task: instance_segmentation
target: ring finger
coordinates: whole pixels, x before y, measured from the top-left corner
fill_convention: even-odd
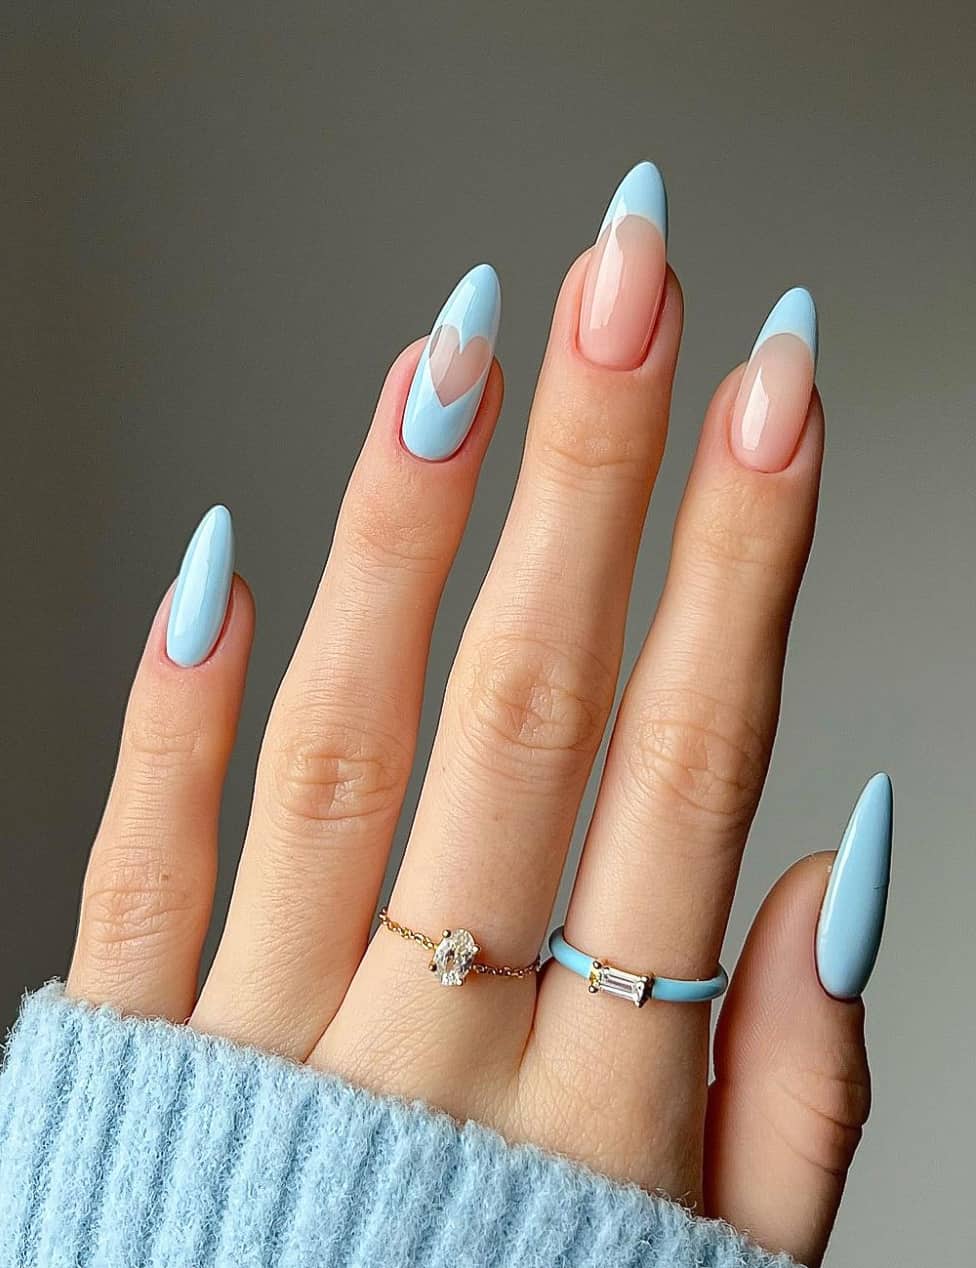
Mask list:
[[[589,955],[631,971],[678,978],[710,978],[715,974],[746,835],[762,789],[777,720],[787,633],[813,530],[822,448],[823,414],[813,388],[817,319],[808,293],[797,289],[783,297],[764,326],[748,365],[725,380],[712,402],[677,524],[671,563],[660,607],[622,702],[566,923],[566,940]],[[537,1032],[542,1056],[560,1053],[570,1026],[576,1053],[601,1045],[609,1023],[614,1029],[613,1064],[621,1092],[607,1108],[619,1147],[615,1170],[641,1183],[652,1177],[675,1193],[697,1193],[707,1068],[708,1009],[658,1002],[639,1012],[612,998],[587,995],[584,983],[557,964],[546,977]]]

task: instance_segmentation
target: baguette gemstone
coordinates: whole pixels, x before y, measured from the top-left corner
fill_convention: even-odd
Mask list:
[[[594,961],[589,977],[589,989],[591,993],[605,993],[628,1001],[640,1008],[649,997],[651,981],[647,976],[632,974],[620,969]]]

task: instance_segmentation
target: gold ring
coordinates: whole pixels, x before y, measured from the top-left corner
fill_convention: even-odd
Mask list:
[[[385,907],[378,913],[379,924],[405,940],[417,942],[432,954],[427,968],[437,975],[440,984],[446,986],[461,986],[470,972],[492,976],[517,979],[528,977],[538,971],[540,963],[539,956],[531,964],[517,967],[489,964],[476,960],[480,947],[471,932],[463,928],[443,930],[439,941],[394,921]]]

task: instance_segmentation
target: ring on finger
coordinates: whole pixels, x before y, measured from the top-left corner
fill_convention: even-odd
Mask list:
[[[530,964],[521,966],[495,965],[476,960],[480,947],[471,933],[466,929],[443,930],[439,942],[392,919],[384,907],[378,914],[379,923],[389,931],[409,941],[414,941],[430,952],[429,970],[437,975],[442,986],[461,986],[470,972],[503,978],[522,979],[537,972],[540,964],[539,956]]]
[[[587,981],[589,994],[604,993],[628,1001],[641,1008],[649,999],[682,1003],[706,1002],[721,996],[728,987],[728,977],[721,964],[716,975],[708,979],[677,979],[648,974],[635,974],[591,957],[567,942],[561,926],[550,935],[549,948],[554,959],[564,967]]]

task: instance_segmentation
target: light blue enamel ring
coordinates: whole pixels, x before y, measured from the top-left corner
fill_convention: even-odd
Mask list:
[[[728,977],[722,966],[713,978],[701,980],[682,980],[646,974],[634,974],[597,960],[566,942],[562,926],[553,931],[549,940],[549,950],[558,963],[586,981],[591,994],[604,993],[626,1000],[641,1008],[649,999],[681,1003],[707,1002],[721,996],[728,987]]]

